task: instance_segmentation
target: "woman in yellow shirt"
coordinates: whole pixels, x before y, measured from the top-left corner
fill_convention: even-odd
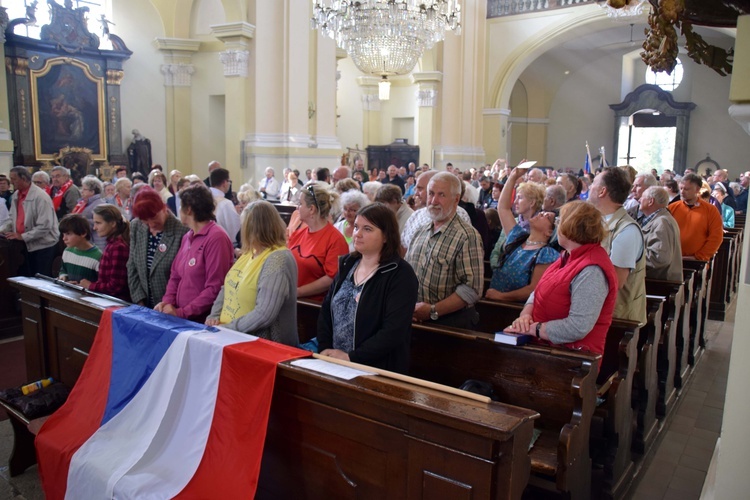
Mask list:
[[[284,224],[276,209],[267,201],[259,200],[249,203],[243,212],[241,233],[242,245],[242,254],[227,274],[222,288],[206,321],[209,326],[222,325],[230,329],[255,335],[259,337],[294,346],[298,344],[296,312],[297,266],[292,254],[286,247],[286,236]]]

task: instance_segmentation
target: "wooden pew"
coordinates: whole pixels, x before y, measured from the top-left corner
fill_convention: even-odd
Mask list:
[[[644,455],[653,444],[658,433],[658,422],[656,416],[656,409],[658,398],[658,373],[657,369],[658,357],[658,348],[662,339],[665,298],[660,296],[647,296],[647,323],[640,327],[638,338],[638,359],[634,376],[632,402],[636,424],[633,439],[633,452]]]
[[[689,344],[688,361],[692,367],[695,367],[703,351],[702,350],[705,344],[703,339],[705,331],[705,322],[707,318],[708,304],[710,289],[710,262],[683,259],[683,268],[692,269],[696,271],[694,285],[694,298],[691,310],[691,335]]]
[[[734,272],[736,245],[737,239],[736,235],[725,235],[721,245],[714,258],[712,272],[713,279],[709,301],[709,309],[708,318],[719,321],[724,321],[732,296],[732,284],[734,277]]]
[[[494,499],[520,499],[529,478],[531,462],[528,451],[534,420],[540,417],[535,411],[499,403],[483,403],[412,384],[379,377],[360,377],[349,381],[299,368],[286,361],[278,366],[267,436],[256,498],[407,498],[472,497]],[[82,294],[65,289],[39,290],[15,281],[13,285],[20,290],[25,332],[31,337],[27,343],[28,377],[32,381],[49,375],[72,386],[80,373],[82,363],[69,357],[76,352],[84,359],[93,341],[103,308],[81,300]]]
[[[589,455],[589,431],[596,400],[596,386],[598,355],[551,347],[529,346],[521,348],[507,346],[492,341],[493,335],[485,333],[427,324],[415,323],[412,327],[410,375],[457,388],[469,378],[491,383],[500,402],[532,409],[541,415],[536,426],[543,431],[530,453],[533,485],[546,489],[553,488],[574,498],[589,498],[591,482],[591,461]],[[298,303],[298,330],[308,329],[304,324],[317,321],[320,304],[300,299]]]
[[[683,314],[679,317],[675,341],[676,349],[676,356],[675,377],[674,381],[675,387],[679,390],[685,386],[689,377],[692,373],[692,367],[689,362],[690,344],[690,338],[694,335],[695,328],[693,312],[696,306],[697,301],[696,294],[700,292],[696,288],[695,277],[697,273],[695,270],[683,268],[684,284],[684,301]]]
[[[676,400],[677,393],[674,382],[678,363],[676,348],[677,330],[679,319],[682,315],[684,310],[684,290],[685,286],[683,282],[646,279],[646,293],[664,297],[665,301],[662,317],[662,333],[659,344],[657,358],[657,375],[659,391],[656,408],[657,417],[662,418],[669,414],[674,407]]]
[[[603,494],[608,497],[619,498],[624,494],[634,473],[631,451],[633,429],[632,388],[637,358],[637,339],[639,335],[639,327],[638,323],[622,320],[614,320],[607,336],[607,340],[597,382],[599,396],[604,398],[604,403],[598,407],[592,420],[591,446],[593,462],[603,466]],[[480,318],[476,329],[483,332],[492,333],[509,325],[519,314],[524,305],[517,303],[481,300],[475,305]]]
[[[297,207],[293,205],[289,205],[277,203],[274,203],[273,205],[279,213],[286,226],[290,221],[292,214],[296,209]]]
[[[459,386],[469,378],[491,383],[500,402],[532,409],[541,415],[535,426],[542,433],[530,451],[532,476],[530,484],[547,490],[552,489],[575,498],[589,498],[591,483],[591,461],[589,455],[589,432],[596,400],[596,381],[598,356],[572,352],[557,348],[529,346],[518,348],[492,342],[493,335],[416,323],[412,328],[411,375],[452,386]]]
[[[735,251],[732,266],[732,278],[730,281],[730,290],[731,298],[734,298],[738,290],[740,273],[744,234],[744,228],[735,226],[735,228],[729,228],[725,230],[727,235],[735,236]]]

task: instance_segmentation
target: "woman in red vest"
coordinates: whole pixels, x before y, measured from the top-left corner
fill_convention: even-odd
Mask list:
[[[610,326],[618,287],[614,267],[601,243],[607,231],[602,222],[601,216],[597,209],[585,202],[575,201],[564,205],[561,210],[558,231],[559,243],[565,250],[560,258],[546,270],[527,302],[520,315],[506,331],[533,336],[542,341],[575,349],[603,354],[607,332]]]

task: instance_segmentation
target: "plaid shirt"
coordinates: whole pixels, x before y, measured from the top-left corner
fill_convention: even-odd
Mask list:
[[[103,293],[117,297],[124,300],[130,301],[128,282],[127,264],[130,251],[129,245],[125,243],[121,237],[117,237],[109,240],[99,263],[99,274],[96,282],[92,282],[89,288],[92,291]]]
[[[426,225],[417,230],[407,252],[406,259],[415,271],[419,282],[418,301],[434,304],[446,298],[455,292],[469,305],[473,305],[481,297],[483,289],[483,245],[480,235],[471,225],[465,222],[455,213],[452,218],[435,232],[432,223]]]

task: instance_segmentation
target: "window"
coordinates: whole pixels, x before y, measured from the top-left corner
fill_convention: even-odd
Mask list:
[[[665,72],[654,73],[650,68],[647,69],[645,77],[646,83],[659,86],[662,89],[669,92],[674,91],[682,82],[684,70],[679,57],[676,61],[676,65],[671,75],[670,75]]]
[[[111,46],[108,40],[103,39],[99,20],[102,14],[107,15],[106,0],[72,0],[72,5],[74,9],[82,7],[88,7],[90,11],[86,14],[89,32],[98,35],[101,41],[99,49],[110,49]],[[50,23],[50,12],[46,0],[37,0],[37,5],[35,13],[36,19],[35,26],[28,26],[22,25],[16,27],[14,32],[18,35],[39,39],[42,26]],[[32,0],[22,0],[13,2],[7,8],[7,12],[10,19],[22,18],[26,17],[26,8],[35,2]],[[64,2],[58,2],[60,5]]]

